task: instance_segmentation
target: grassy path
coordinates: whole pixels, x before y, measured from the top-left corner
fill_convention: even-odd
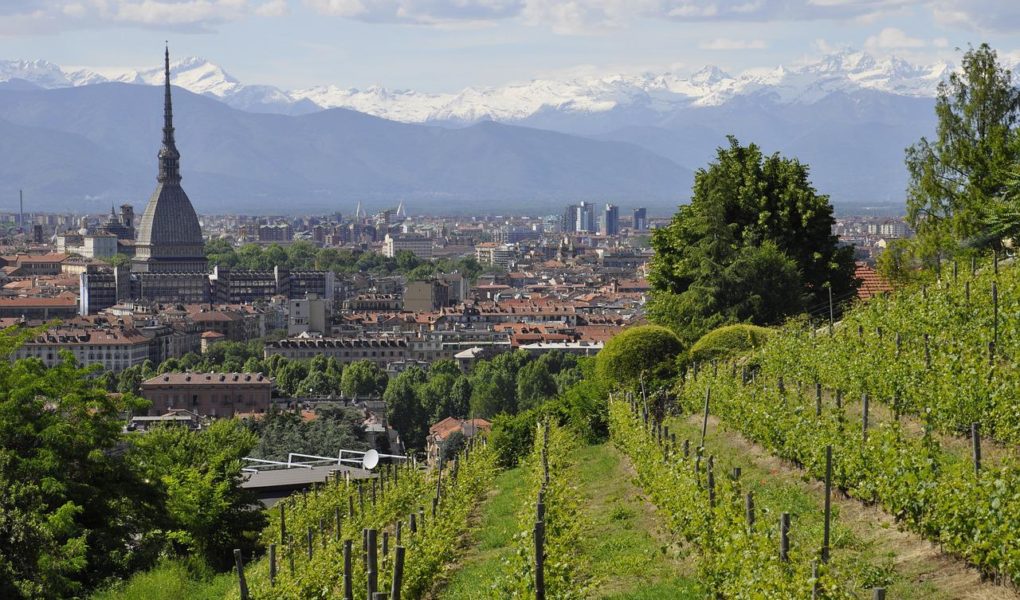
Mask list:
[[[982,581],[978,572],[962,561],[942,553],[936,546],[913,533],[899,530],[891,517],[875,506],[867,506],[853,499],[833,494],[833,554],[840,553],[870,566],[871,581],[858,582],[862,591],[879,584],[885,585],[891,598],[927,600],[959,599],[982,600],[1020,598],[1013,590]],[[812,538],[801,543],[818,544],[816,523],[821,513],[824,494],[822,483],[807,478],[803,471],[773,456],[767,451],[721,425],[715,417],[710,417],[705,447],[722,463],[743,468],[742,480],[758,495],[781,495],[792,508],[795,520],[812,532]],[[679,438],[700,439],[701,416],[696,415],[684,420],[671,419],[669,425]]]
[[[592,575],[598,583],[594,597],[613,600],[692,599],[703,597],[698,587],[685,576],[686,566],[660,527],[661,520],[634,482],[634,474],[629,461],[610,444],[581,447],[569,475],[577,487],[587,514],[593,524],[578,552],[584,553]],[[452,573],[444,587],[433,594],[436,599],[466,600],[481,597],[499,575],[511,543],[517,514],[523,501],[523,473],[517,468],[499,474],[493,491],[477,511],[477,524],[468,543],[468,550],[458,569]]]
[[[634,600],[702,598],[699,588],[685,576],[686,566],[670,544],[667,535],[659,529],[661,521],[654,506],[644,498],[634,481],[635,475],[628,459],[610,444],[583,447],[579,452],[573,476],[583,498],[586,513],[594,524],[579,551],[586,553],[597,585],[595,597]]]
[[[469,599],[483,597],[479,590],[487,590],[497,578],[502,567],[502,563],[514,534],[517,521],[516,517],[525,489],[524,473],[519,467],[502,472],[497,476],[494,489],[479,508],[476,515],[477,520],[468,543],[468,549],[458,568],[452,573],[443,588],[435,592],[432,597],[446,599]]]

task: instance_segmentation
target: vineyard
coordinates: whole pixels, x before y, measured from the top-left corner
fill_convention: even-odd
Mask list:
[[[713,415],[729,428],[820,480],[826,476],[825,447],[832,448],[831,485],[864,503],[877,503],[903,525],[978,569],[989,580],[1010,586],[1020,582],[1020,470],[1014,449],[1020,415],[1016,409],[1016,392],[1020,379],[1012,361],[1020,347],[1016,318],[1020,304],[1017,270],[992,267],[962,277],[955,266],[950,280],[876,300],[850,313],[834,331],[816,330],[798,322],[789,326],[752,356],[729,364],[702,365],[691,370],[676,388],[680,413]]]
[[[1020,277],[1017,269],[991,265],[962,274],[955,266],[949,279],[871,301],[848,312],[835,327],[814,327],[798,319],[733,360],[694,364],[664,388],[582,383],[607,403],[605,441],[590,440],[598,415],[585,410],[582,420],[556,406],[524,414],[508,442],[477,438],[455,458],[431,468],[406,463],[382,465],[374,477],[362,480],[335,479],[274,505],[259,544],[266,551],[248,564],[239,554],[229,599],[416,598],[720,598],[1015,598],[1020,578],[1020,460],[1015,451],[1020,425],[1015,398],[1020,382],[1013,360],[1020,348]],[[500,466],[507,448],[515,448],[514,464]]]
[[[422,597],[456,555],[457,541],[467,526],[467,515],[490,483],[494,473],[493,455],[484,445],[469,446],[450,464],[428,472],[406,464],[387,466],[376,479],[352,481],[340,479],[280,503],[263,535],[268,555],[245,570],[239,561],[238,572],[243,572],[244,585],[239,587],[237,598],[338,598],[373,597],[375,593],[412,598]]]

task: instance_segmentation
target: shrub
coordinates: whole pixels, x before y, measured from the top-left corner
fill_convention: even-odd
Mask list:
[[[706,334],[691,347],[689,354],[689,362],[702,362],[727,359],[735,357],[762,346],[772,333],[771,329],[748,324],[736,324],[718,328]]]
[[[596,357],[596,376],[607,387],[626,386],[639,380],[643,373],[647,375],[660,371],[664,365],[670,370],[675,359],[684,349],[681,340],[670,330],[662,326],[649,325],[630,328],[611,339]]]

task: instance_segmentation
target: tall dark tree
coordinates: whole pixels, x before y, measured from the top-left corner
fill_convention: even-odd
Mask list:
[[[939,85],[936,107],[937,129],[934,140],[924,138],[906,150],[906,161],[910,176],[907,204],[907,218],[918,233],[917,244],[920,256],[928,256],[952,251],[961,242],[980,236],[982,245],[996,247],[1002,240],[981,236],[985,223],[1005,190],[1010,172],[1020,159],[1020,145],[1016,131],[1020,110],[1020,91],[1015,87],[1013,75],[998,62],[997,55],[986,43],[967,51],[963,56],[961,72],[951,74],[948,80]]]
[[[831,230],[835,219],[827,196],[818,194],[810,182],[808,166],[776,154],[765,156],[756,145],[741,146],[731,135],[728,147],[718,149],[716,160],[696,173],[691,204],[681,207],[668,227],[655,231],[651,241],[656,253],[651,265],[653,300],[650,311],[656,321],[674,328],[684,341],[692,342],[714,325],[743,320],[767,325],[827,299],[830,286],[836,299],[846,297],[856,288],[852,248],[839,246]]]

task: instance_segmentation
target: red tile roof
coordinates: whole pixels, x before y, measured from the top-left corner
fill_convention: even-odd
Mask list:
[[[855,268],[855,276],[860,282],[860,286],[857,293],[858,298],[862,300],[866,300],[874,296],[889,292],[893,290],[892,285],[882,277],[872,268],[865,263],[861,262],[857,262]]]

